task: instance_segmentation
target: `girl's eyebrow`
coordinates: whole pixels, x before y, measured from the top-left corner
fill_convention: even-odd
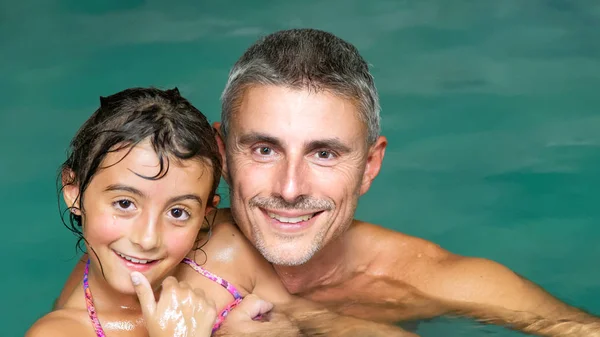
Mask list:
[[[112,191],[119,191],[128,192],[136,195],[142,198],[147,198],[147,197],[143,192],[138,189],[134,188],[134,187],[122,184],[112,184],[105,188],[105,191],[109,192]]]
[[[138,189],[134,188],[134,187],[122,184],[113,184],[105,188],[105,191],[119,191],[128,192],[136,195],[144,199],[148,196]],[[194,194],[184,194],[186,195],[176,196],[169,199],[168,203],[174,203],[179,202],[185,200],[191,200],[197,202],[201,206],[203,205],[203,201],[198,195]]]

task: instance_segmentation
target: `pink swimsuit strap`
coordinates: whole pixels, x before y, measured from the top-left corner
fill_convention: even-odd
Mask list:
[[[97,337],[105,337],[105,335],[97,315],[93,301],[93,299],[90,288],[89,289],[88,278],[90,260],[88,259],[84,270],[83,285],[84,291],[87,310],[93,326]]]
[[[232,302],[219,314],[213,327],[213,333],[219,328],[231,310],[241,302],[243,298],[236,288],[232,284],[218,276],[213,274],[199,265],[194,261],[188,258],[184,258],[182,262],[187,264],[196,271],[200,274],[224,287],[227,291],[231,293],[235,300]]]

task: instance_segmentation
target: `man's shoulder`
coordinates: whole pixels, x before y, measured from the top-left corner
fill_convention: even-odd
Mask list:
[[[83,310],[71,309],[67,308],[53,311],[47,314],[34,323],[26,333],[25,337],[35,337],[40,336],[49,337],[70,336],[74,333],[80,335],[84,334],[86,325],[77,318],[85,313]]]
[[[244,234],[236,224],[230,216],[224,216],[219,219],[213,224],[212,233],[212,237],[227,238],[227,240],[213,240],[221,246],[230,248],[233,247],[240,249],[252,249],[254,248],[249,240],[245,236]]]
[[[219,263],[233,263],[239,266],[237,259],[242,259],[247,264],[251,264],[260,259],[260,254],[235,223],[231,217],[228,209],[225,209],[221,215],[216,218],[212,226],[211,233],[205,246],[201,247],[205,251],[209,259],[212,257],[219,259]],[[228,259],[224,260],[220,257],[228,255]]]
[[[452,252],[442,247],[436,243],[428,240],[389,229],[382,226],[357,220],[354,220],[353,231],[352,236],[361,241],[363,245],[368,244],[372,245],[376,250],[391,257],[401,258],[409,262],[423,262],[428,268],[434,268],[436,273],[442,270],[452,273],[461,269],[473,269],[491,271],[495,271],[501,265],[488,259],[460,255]]]
[[[452,253],[434,242],[421,238],[403,233],[378,225],[358,220],[355,220],[350,233],[355,240],[362,241],[361,245],[368,245],[374,248],[376,251],[401,260],[414,261],[421,260],[430,263],[440,263],[454,259],[460,258],[460,256]]]
[[[464,300],[476,291],[487,292],[486,285],[497,279],[511,281],[514,285],[514,273],[498,263],[488,259],[464,256],[450,252],[434,242],[402,233],[374,224],[359,221],[355,221],[353,228],[353,237],[361,241],[361,245],[369,245],[377,252],[369,266],[370,272],[380,275],[387,275],[409,284],[426,293],[455,300],[459,299]],[[486,293],[482,296],[490,296]]]

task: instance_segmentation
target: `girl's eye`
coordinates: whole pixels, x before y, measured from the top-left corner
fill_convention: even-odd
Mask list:
[[[134,205],[132,201],[127,199],[123,199],[113,202],[113,206],[118,209],[121,210],[132,210],[134,207]]]
[[[169,211],[171,217],[177,220],[182,220],[180,221],[186,220],[190,217],[189,213],[185,210],[181,208],[175,208]]]

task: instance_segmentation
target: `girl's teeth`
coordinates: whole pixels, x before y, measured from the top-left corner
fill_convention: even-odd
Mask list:
[[[143,264],[150,263],[148,262],[153,262],[153,260],[142,260],[127,256],[123,254],[117,252],[118,255],[125,259],[134,263]]]

